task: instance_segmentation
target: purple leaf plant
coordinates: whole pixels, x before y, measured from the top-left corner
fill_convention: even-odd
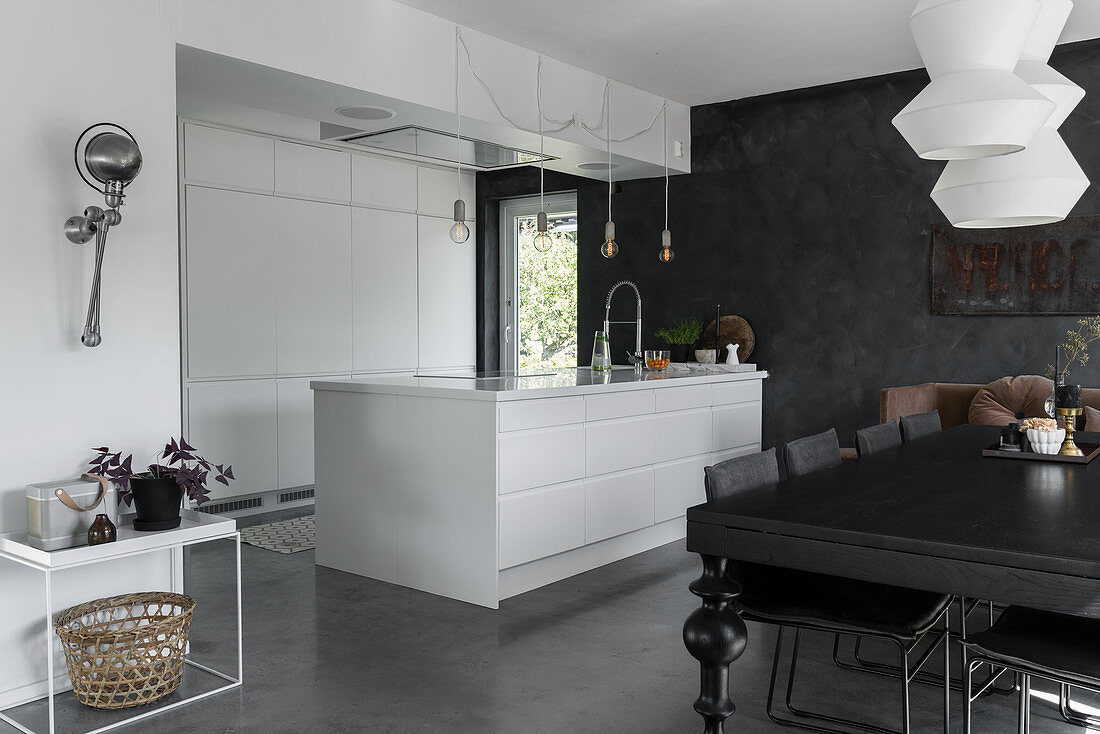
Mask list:
[[[129,481],[133,478],[171,478],[179,484],[188,498],[201,505],[208,501],[210,490],[206,483],[213,473],[213,480],[228,486],[230,481],[235,479],[231,465],[214,464],[197,453],[196,449],[182,437],[178,440],[171,438],[153,464],[149,464],[147,472],[135,472],[132,467],[132,454],[122,457],[121,452],[113,452],[107,447],[92,448],[97,454],[89,463],[89,473],[106,477],[119,487],[119,499],[130,507],[134,493]]]

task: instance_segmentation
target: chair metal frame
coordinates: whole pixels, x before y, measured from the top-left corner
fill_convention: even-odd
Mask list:
[[[935,651],[943,644],[945,680],[949,680],[950,662],[950,642],[949,615],[952,605],[948,604],[933,623],[933,627],[912,640],[888,634],[860,633],[864,636],[887,640],[897,645],[902,660],[896,676],[902,680],[902,727],[901,731],[798,708],[792,702],[800,639],[803,630],[819,631],[836,635],[850,632],[833,626],[804,623],[794,624],[777,624],[778,629],[766,710],[769,719],[778,724],[831,734],[847,734],[846,730],[826,725],[835,724],[878,734],[910,734],[910,686]],[[783,705],[794,718],[782,717],[776,713],[774,704],[784,633],[787,626],[796,630]],[[950,686],[944,686],[944,731],[949,733],[950,709]],[[931,635],[934,639],[932,644],[916,658],[915,665],[910,666],[910,658],[923,641]],[[935,629],[936,624],[942,624],[942,629]],[[899,674],[903,668],[906,675]]]
[[[1030,712],[1031,708],[1030,683],[1032,677],[1041,678],[1060,684],[1060,714],[1069,723],[1084,726],[1094,726],[1100,722],[1096,718],[1074,711],[1069,696],[1069,690],[1071,686],[1100,693],[1100,681],[1095,685],[1086,685],[1079,680],[1068,682],[1052,675],[1050,671],[1033,666],[1003,660],[995,657],[980,654],[971,656],[965,669],[964,687],[963,734],[972,734],[972,705],[998,677],[1006,672],[1012,672],[1016,678],[1019,695],[1018,714],[1018,734],[1030,734]],[[976,668],[987,664],[1000,670],[985,681],[975,694],[973,690],[973,673]]]

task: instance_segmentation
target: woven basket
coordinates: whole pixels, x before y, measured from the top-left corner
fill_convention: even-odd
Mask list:
[[[145,592],[99,599],[75,606],[61,613],[55,620],[54,630],[61,639],[74,692],[81,703],[97,709],[120,709],[150,703],[176,690],[182,680],[188,631],[196,604],[190,596],[166,592]]]

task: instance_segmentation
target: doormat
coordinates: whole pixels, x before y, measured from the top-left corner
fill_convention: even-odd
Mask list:
[[[315,515],[309,515],[289,520],[242,528],[240,532],[242,542],[264,549],[285,554],[289,554],[315,549]]]

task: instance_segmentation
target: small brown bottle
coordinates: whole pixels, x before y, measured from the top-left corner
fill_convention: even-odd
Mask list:
[[[107,543],[115,542],[117,534],[115,526],[106,514],[98,514],[88,531],[88,539],[89,545],[97,545]]]

